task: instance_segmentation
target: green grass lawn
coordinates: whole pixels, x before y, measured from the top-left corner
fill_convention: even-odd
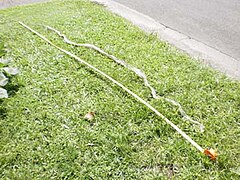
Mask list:
[[[112,179],[238,179],[240,172],[239,166],[240,162],[240,82],[230,80],[223,75],[203,65],[158,39],[155,35],[148,35],[125,20],[109,12],[102,7],[85,1],[77,0],[64,0],[7,9],[0,11],[0,37],[5,43],[7,52],[5,58],[12,59],[12,65],[20,69],[21,73],[12,79],[11,83],[7,87],[11,98],[0,101],[0,175],[2,179]],[[70,51],[108,74],[126,86],[141,97],[146,100],[182,129],[204,148],[211,147],[218,150],[219,156],[216,162],[212,162],[187,142],[174,130],[161,119],[121,89],[102,77],[51,46],[17,23],[22,21],[35,29],[60,46]],[[183,107],[189,115],[205,125],[205,133],[200,133],[197,127],[183,120],[177,109],[165,101],[152,99],[149,89],[145,87],[141,79],[132,72],[118,65],[107,58],[92,50],[81,47],[74,47],[66,44],[56,34],[46,29],[44,25],[52,26],[68,36],[73,41],[80,43],[91,43],[143,70],[160,95],[177,100]],[[90,121],[83,119],[84,115],[90,111],[96,112],[95,118]]]

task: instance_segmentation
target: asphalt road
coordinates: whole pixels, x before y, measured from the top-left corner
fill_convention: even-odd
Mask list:
[[[234,58],[240,62],[240,1],[238,0],[169,0],[113,0],[126,6],[136,10],[151,17],[160,23],[166,26],[184,34],[207,45],[216,49]]]

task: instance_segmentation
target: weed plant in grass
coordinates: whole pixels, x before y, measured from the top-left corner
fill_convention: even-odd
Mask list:
[[[185,179],[239,179],[240,149],[239,135],[240,103],[240,82],[230,80],[223,75],[204,66],[165,43],[159,41],[155,35],[148,35],[118,16],[112,14],[100,6],[87,1],[75,0],[63,0],[12,8],[0,11],[0,36],[6,44],[7,51],[6,56],[13,60],[12,64],[22,70],[20,75],[13,79],[13,83],[21,85],[16,93],[10,94],[10,98],[0,102],[0,175],[2,179],[59,179],[63,178],[76,179]],[[23,21],[63,48],[68,50],[97,67],[128,87],[134,92],[145,99],[192,137],[203,147],[212,147],[218,150],[219,156],[216,162],[212,162],[200,153],[163,121],[126,93],[111,83],[52,47],[19,25],[17,21]],[[78,43],[91,43],[143,70],[160,95],[174,99],[181,103],[188,114],[205,125],[205,133],[200,133],[196,127],[183,120],[177,110],[168,103],[161,100],[152,99],[149,91],[135,74],[120,66],[105,57],[90,49],[73,47],[64,43],[61,38],[46,29],[43,25],[49,25],[59,30],[72,40]],[[90,111],[96,112],[95,118],[90,121],[84,119],[84,115]]]

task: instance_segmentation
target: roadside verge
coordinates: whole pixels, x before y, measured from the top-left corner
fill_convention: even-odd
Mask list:
[[[136,25],[140,28],[149,33],[156,33],[161,40],[166,41],[171,44],[187,53],[191,56],[197,59],[211,67],[223,73],[232,78],[240,80],[240,62],[232,57],[209,46],[199,41],[192,39],[192,38],[174,30],[159,23],[150,17],[127,7],[111,0],[90,0],[103,5],[107,7],[110,11],[123,17],[127,19],[135,25]]]

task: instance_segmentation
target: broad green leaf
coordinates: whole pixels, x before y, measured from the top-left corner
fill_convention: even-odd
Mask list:
[[[8,95],[7,90],[4,89],[0,87],[0,98],[8,98]]]
[[[1,72],[0,73],[0,86],[5,86],[8,82],[8,78],[6,78],[4,74]]]
[[[8,60],[0,58],[0,64],[6,65],[11,61],[9,60]]]
[[[19,73],[19,72],[18,68],[6,67],[2,69],[7,73],[11,75],[15,75]]]

